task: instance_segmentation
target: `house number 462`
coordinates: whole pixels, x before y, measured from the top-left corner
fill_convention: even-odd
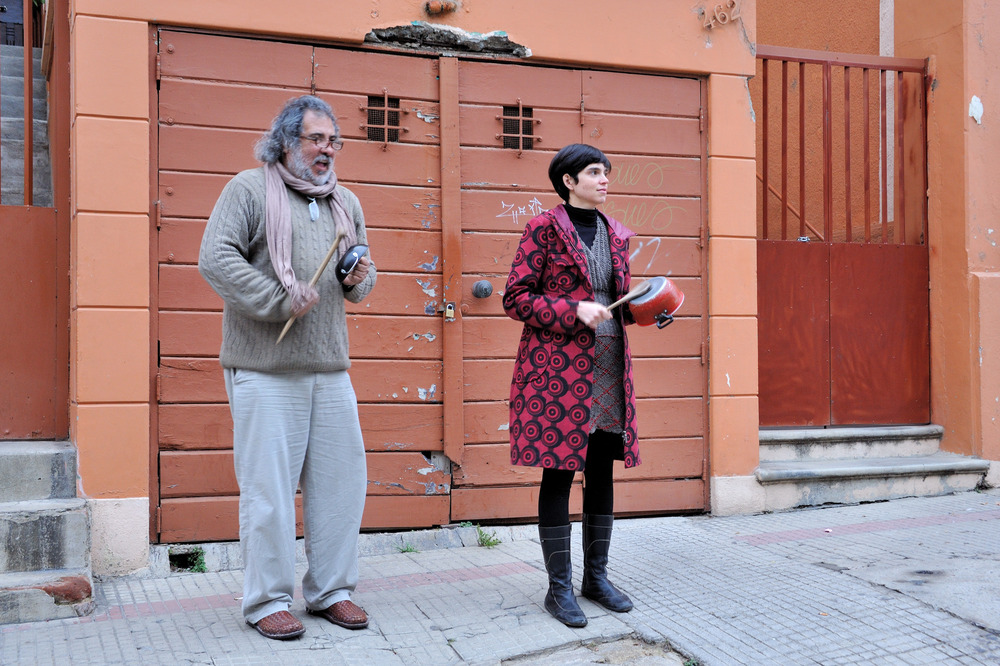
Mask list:
[[[727,0],[723,3],[717,4],[711,13],[706,8],[704,26],[707,29],[711,29],[718,25],[724,25],[735,19],[740,17],[740,0]]]

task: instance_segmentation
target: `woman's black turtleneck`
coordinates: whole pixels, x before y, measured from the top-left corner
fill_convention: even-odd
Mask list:
[[[588,248],[592,247],[596,235],[598,210],[596,208],[590,209],[577,208],[566,202],[565,207],[568,215],[582,241],[585,243]]]

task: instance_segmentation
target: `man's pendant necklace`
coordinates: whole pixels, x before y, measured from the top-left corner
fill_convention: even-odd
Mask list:
[[[317,221],[320,213],[319,208],[315,198],[310,198],[309,201],[308,208],[310,216],[311,221]]]

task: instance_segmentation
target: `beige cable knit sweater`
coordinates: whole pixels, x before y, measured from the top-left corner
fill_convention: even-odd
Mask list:
[[[359,303],[369,294],[377,281],[374,262],[366,278],[347,293],[336,279],[333,268],[340,255],[336,254],[316,286],[320,294],[320,302],[295,322],[279,346],[275,343],[290,313],[291,299],[276,277],[271,264],[265,230],[265,185],[263,168],[240,172],[226,185],[211,214],[202,241],[198,266],[202,275],[224,301],[223,334],[220,361],[224,367],[250,369],[267,372],[336,371],[350,368],[349,348],[344,299]],[[309,218],[308,199],[296,191],[288,189],[293,229],[292,264],[298,280],[309,281],[325,256],[336,235],[334,221],[329,206],[320,205],[320,218],[314,222]],[[358,243],[368,244],[363,214],[358,198],[346,188],[337,186],[348,212],[355,224]]]

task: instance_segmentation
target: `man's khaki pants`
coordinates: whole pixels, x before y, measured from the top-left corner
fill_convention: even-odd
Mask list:
[[[358,540],[367,484],[365,455],[354,390],[347,372],[313,373],[267,373],[241,369],[225,369],[225,381],[234,423],[234,463],[240,491],[240,539],[245,568],[244,579],[243,616],[252,624],[275,612],[290,609],[295,583],[295,493],[298,485],[302,492],[307,570],[302,582],[303,595],[308,609],[319,610],[348,598],[358,582]]]

